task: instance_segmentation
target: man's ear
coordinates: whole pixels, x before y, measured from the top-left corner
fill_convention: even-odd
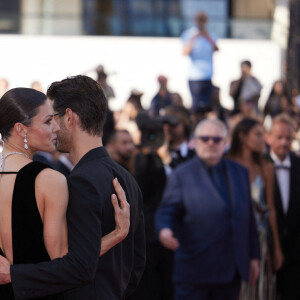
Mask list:
[[[21,123],[15,123],[14,128],[14,130],[18,136],[24,138],[24,137],[27,133],[28,131],[26,126]]]
[[[69,108],[67,108],[64,117],[65,122],[68,127],[71,127],[77,124],[77,117],[76,119],[77,115]]]
[[[266,132],[265,135],[265,141],[266,141],[268,145],[270,145],[272,141],[272,137],[270,132]]]

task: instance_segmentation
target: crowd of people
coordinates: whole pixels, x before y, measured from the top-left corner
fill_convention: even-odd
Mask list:
[[[46,92],[54,108],[42,92],[40,82],[33,82],[31,89],[19,88],[8,90],[8,81],[1,79],[0,124],[3,151],[0,163],[0,190],[4,203],[13,197],[13,209],[6,205],[6,212],[0,210],[0,226],[4,227],[12,221],[12,227],[6,235],[0,233],[0,254],[6,257],[7,261],[0,256],[0,282],[9,284],[0,289],[2,299],[24,299],[55,294],[51,299],[59,299],[64,291],[64,299],[98,299],[97,294],[105,293],[104,299],[219,300],[295,300],[300,298],[300,181],[300,161],[298,144],[294,142],[300,127],[298,105],[295,97],[290,97],[283,79],[276,81],[262,110],[258,104],[262,86],[251,70],[252,64],[247,60],[241,62],[241,76],[229,85],[234,109],[227,110],[220,104],[217,87],[212,84],[212,53],[218,50],[216,37],[207,31],[208,17],[203,11],[195,15],[195,26],[182,33],[183,53],[190,57],[189,85],[192,98],[192,107],[185,107],[182,97],[168,88],[168,78],[161,74],[157,79],[159,87],[147,109],[142,104],[143,91],[133,89],[121,111],[110,111],[109,102],[115,95],[103,65],[96,67],[97,81],[85,76],[79,76],[53,83]],[[22,201],[23,194],[28,194],[28,208]],[[20,224],[31,223],[31,230],[27,231]],[[114,177],[118,178],[125,192],[115,180],[111,183]],[[69,204],[66,179],[68,179],[70,197]],[[15,184],[11,174],[18,174]],[[113,187],[118,195],[119,204],[115,197]],[[30,254],[32,244],[37,250]],[[19,244],[29,244],[24,249]],[[42,261],[46,264],[31,265]],[[128,209],[130,203],[130,227]],[[59,172],[55,174],[48,166]]]

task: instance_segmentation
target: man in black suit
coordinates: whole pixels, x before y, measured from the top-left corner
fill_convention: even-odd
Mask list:
[[[64,257],[48,262],[33,265],[13,265],[9,268],[15,299],[24,299],[40,297],[66,291],[63,299],[77,300],[88,299],[92,300],[96,299],[119,300],[126,298],[136,287],[144,270],[145,258],[144,224],[142,208],[142,195],[136,182],[130,174],[110,158],[102,144],[102,132],[107,106],[107,102],[102,89],[95,81],[86,76],[76,76],[52,84],[48,90],[47,95],[52,100],[57,122],[61,129],[58,135],[58,142],[57,147],[60,152],[70,152],[70,157],[75,166],[68,179],[70,197],[67,214],[69,251]],[[125,191],[130,207],[130,231],[124,241],[118,244],[100,258],[101,237],[112,231],[115,227],[113,206],[109,202],[110,196],[113,192],[112,179],[117,177]]]
[[[190,159],[194,156],[195,152],[189,148],[190,128],[191,130],[190,113],[185,107],[173,105],[169,106],[165,109],[165,114],[162,120],[163,122],[164,142],[162,146],[158,149],[158,154],[161,158],[165,166],[166,174],[169,176],[176,167],[182,163]]]
[[[292,121],[287,115],[282,114],[275,117],[272,123],[272,127],[268,136],[268,142],[270,146],[270,155],[275,167],[275,174],[274,199],[276,210],[279,235],[282,249],[285,257],[285,261],[283,267],[277,272],[277,293],[281,300],[287,300],[300,299],[300,208],[300,158],[290,151],[294,131]]]

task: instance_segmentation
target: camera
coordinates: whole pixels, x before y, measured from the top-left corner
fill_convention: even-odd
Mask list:
[[[163,122],[161,118],[159,119],[154,117],[148,116],[150,115],[146,112],[141,112],[136,116],[136,121],[137,125],[141,132],[141,146],[144,147],[148,147],[152,150],[156,150],[157,149],[162,145],[164,141],[163,126]]]

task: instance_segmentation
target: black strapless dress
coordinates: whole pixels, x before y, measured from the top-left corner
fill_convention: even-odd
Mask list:
[[[44,169],[50,167],[42,163],[35,161],[23,167],[17,174],[14,186],[12,204],[12,235],[13,257],[13,264],[32,264],[46,261],[50,261],[50,258],[44,244],[43,233],[43,225],[38,208],[35,195],[35,181],[38,174]],[[0,286],[0,300],[13,300],[14,298],[13,292],[11,284]],[[54,300],[63,299],[63,295],[54,295],[35,299],[38,300]],[[0,254],[4,256],[3,252],[0,248]],[[1,174],[10,173],[8,172],[4,172]]]

